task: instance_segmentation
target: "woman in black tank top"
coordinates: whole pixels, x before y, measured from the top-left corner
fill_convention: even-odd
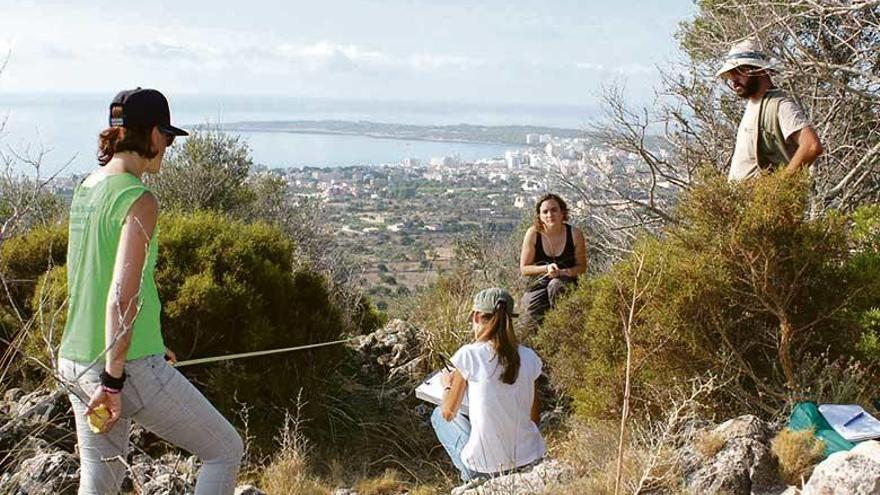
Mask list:
[[[535,208],[534,225],[528,229],[523,242],[520,261],[521,275],[533,278],[531,284],[523,296],[524,323],[530,331],[543,321],[543,316],[548,308],[555,307],[557,299],[578,276],[586,271],[586,243],[581,230],[568,224],[568,209],[564,200],[556,194],[546,194],[539,199]]]

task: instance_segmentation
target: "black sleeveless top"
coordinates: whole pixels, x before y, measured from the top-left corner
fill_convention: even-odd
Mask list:
[[[535,257],[534,264],[539,265],[554,263],[561,269],[567,269],[576,266],[575,251],[575,246],[572,232],[572,228],[569,224],[565,224],[566,230],[566,240],[564,248],[561,254],[557,257],[550,256],[545,253],[542,245],[540,232],[536,237],[535,250]]]

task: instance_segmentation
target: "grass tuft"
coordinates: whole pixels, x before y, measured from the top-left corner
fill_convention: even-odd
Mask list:
[[[777,457],[779,461],[779,472],[784,481],[791,485],[799,485],[810,476],[815,465],[824,458],[825,442],[815,437],[813,430],[794,431],[787,428],[777,434],[771,442],[771,450]]]
[[[402,480],[400,475],[396,470],[388,469],[382,476],[378,477],[370,478],[359,481],[355,487],[355,491],[360,495],[400,495],[408,492],[409,484]]]

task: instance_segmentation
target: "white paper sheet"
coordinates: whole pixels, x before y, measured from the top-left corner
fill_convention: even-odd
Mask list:
[[[858,441],[876,438],[880,438],[880,420],[872,416],[859,405],[851,404],[824,404],[819,406],[819,411],[832,427],[845,439],[849,441]],[[861,416],[851,422],[846,426],[843,425],[855,417],[861,412]]]
[[[419,385],[415,390],[416,397],[422,400],[438,405],[442,404],[443,390],[440,377],[441,372],[437,371]],[[465,415],[469,415],[468,401],[467,392],[466,392],[461,405],[459,412]]]

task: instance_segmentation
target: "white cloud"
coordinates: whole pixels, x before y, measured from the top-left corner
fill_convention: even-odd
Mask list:
[[[122,85],[148,84],[175,92],[256,92],[349,97],[356,94],[388,98],[482,98],[487,94],[506,99],[529,98],[582,101],[587,88],[608,77],[649,75],[654,72],[642,44],[636,52],[605,43],[608,17],[600,12],[572,14],[577,0],[557,5],[558,9],[534,9],[534,5],[503,1],[474,3],[463,0],[451,0],[447,3],[415,0],[370,4],[344,0],[304,3],[293,9],[279,0],[250,0],[241,10],[278,12],[265,18],[219,14],[232,6],[223,2],[194,4],[168,10],[168,17],[137,16],[138,22],[131,22],[132,14],[161,7],[164,1],[124,12],[107,8],[107,0],[42,3],[36,0],[22,0],[0,14],[0,56],[12,48],[12,61],[0,81],[3,91],[102,91]]]
[[[580,62],[575,64],[576,67],[580,69],[595,71],[604,71],[606,67],[602,64],[590,63]]]
[[[166,61],[180,61],[195,62],[203,60],[205,51],[182,45],[171,42],[160,42],[130,44],[126,44],[121,47],[121,50],[124,55],[136,58],[156,59]]]
[[[429,72],[449,69],[459,71],[479,70],[487,67],[490,64],[485,60],[463,56],[449,55],[425,54],[416,54],[406,58],[408,64],[413,70]]]

